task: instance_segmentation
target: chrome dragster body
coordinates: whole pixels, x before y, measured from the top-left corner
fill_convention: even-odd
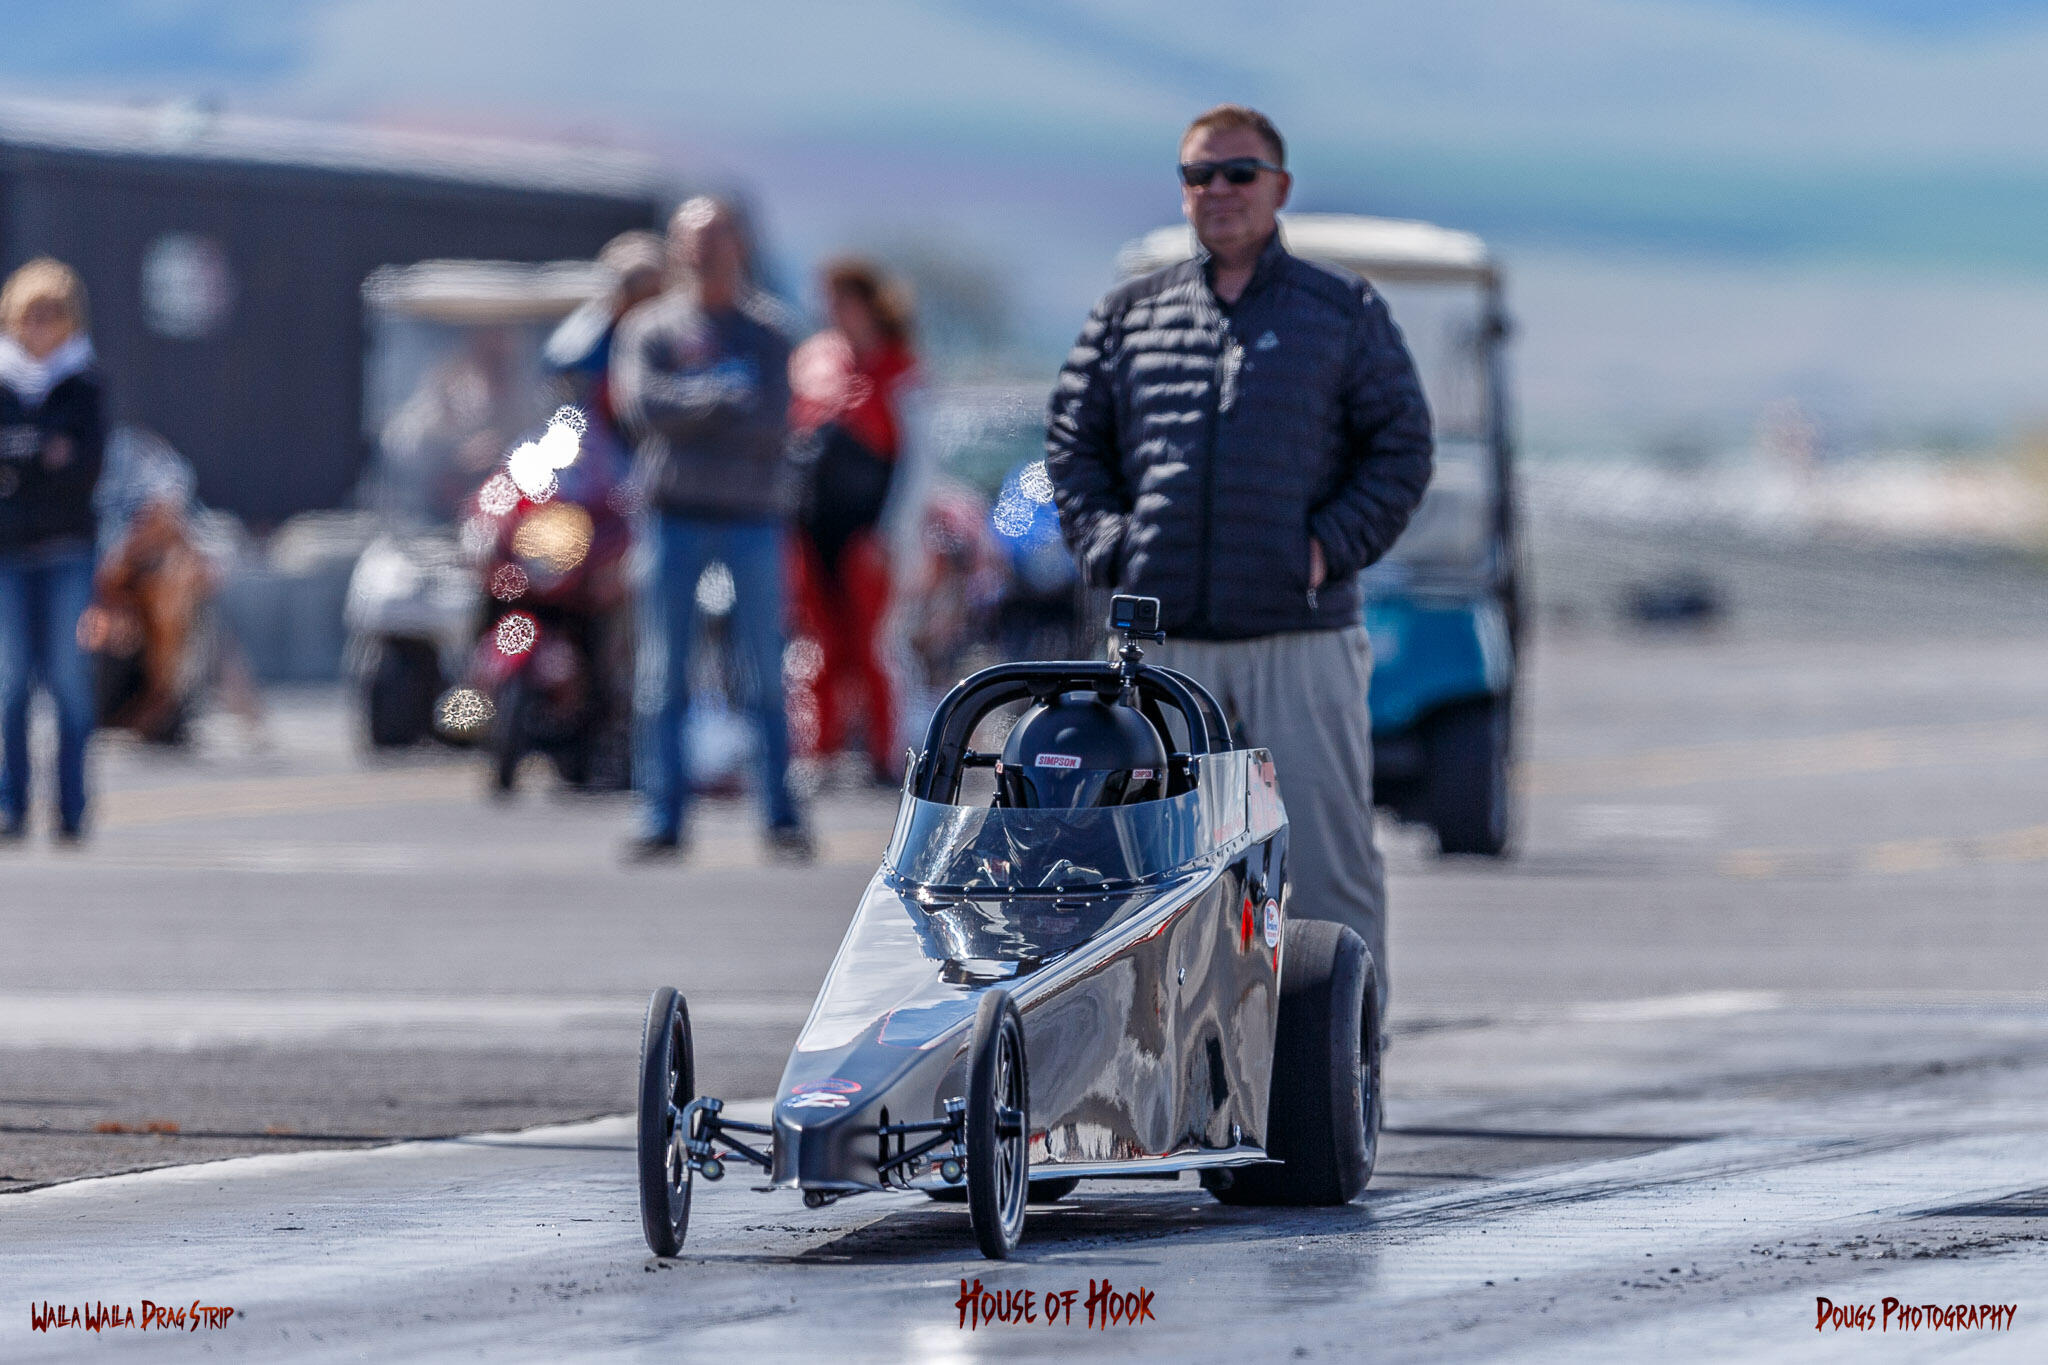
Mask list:
[[[787,1064],[765,1125],[725,1119],[720,1101],[695,1097],[687,1009],[667,988],[651,1002],[643,1061],[640,1152],[644,1222],[656,1253],[673,1255],[686,1227],[691,1176],[720,1179],[733,1159],[761,1168],[770,1187],[799,1188],[812,1205],[864,1191],[922,1188],[940,1198],[964,1194],[984,1253],[1003,1257],[1021,1234],[1025,1200],[1060,1197],[1080,1178],[1166,1176],[1194,1168],[1211,1190],[1236,1202],[1342,1202],[1363,1186],[1377,1129],[1377,1014],[1365,1015],[1371,964],[1356,936],[1322,923],[1308,939],[1288,931],[1287,821],[1270,755],[1235,745],[1216,702],[1186,675],[1144,663],[1136,639],[1156,638],[1157,602],[1119,597],[1112,623],[1126,635],[1119,662],[1016,663],[983,670],[942,701],[908,776],[894,831]],[[1313,941],[1322,975],[1303,987],[1287,945]],[[1340,931],[1350,965],[1335,994],[1322,982]],[[1289,1032],[1295,996],[1314,1006]],[[1020,705],[1000,750],[975,747],[996,738]]]
[[[774,1111],[776,1183],[830,1190],[871,1188],[928,1172],[885,1166],[907,1139],[876,1137],[890,1122],[941,1117],[945,1099],[962,1095],[978,994],[1002,987],[1021,1010],[1032,1082],[1029,1157],[1032,1177],[1124,1175],[1262,1160],[1277,1000],[1286,829],[1269,759],[1259,750],[1191,755],[1186,790],[1155,803],[1074,811],[1016,811],[905,798],[885,863],[870,884],[783,1076]]]

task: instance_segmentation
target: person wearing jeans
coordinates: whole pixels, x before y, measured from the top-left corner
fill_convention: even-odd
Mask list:
[[[89,661],[77,638],[79,620],[92,601],[95,519],[92,498],[105,450],[102,398],[86,327],[86,294],[74,271],[43,256],[23,265],[0,292],[0,512],[0,839],[16,840],[24,833],[30,799],[29,706],[37,683],[48,689],[56,705],[58,728],[58,838],[68,844],[82,837],[87,811],[85,756],[94,721],[95,700]]]
[[[749,286],[744,234],[732,205],[697,197],[678,209],[669,230],[672,288],[624,317],[613,347],[612,391],[619,418],[634,443],[634,481],[645,499],[635,698],[637,783],[642,797],[642,829],[626,851],[634,860],[674,856],[686,843],[689,782],[684,750],[698,579],[709,561],[724,561],[733,579],[732,630],[757,739],[761,795],[772,853],[799,862],[812,857],[813,844],[788,784],[789,743],[782,674],[786,601],[782,538],[790,504],[788,429],[790,343],[772,304]]]
[[[691,794],[684,748],[688,717],[691,656],[698,622],[697,585],[710,562],[723,562],[732,576],[734,591],[730,644],[742,682],[744,705],[758,737],[758,782],[770,831],[801,829],[801,820],[788,786],[789,743],[782,678],[783,630],[779,614],[767,610],[740,611],[739,603],[779,602],[785,597],[783,527],[777,520],[715,522],[658,516],[646,530],[649,559],[646,584],[639,597],[635,701],[637,723],[635,763],[646,811],[642,839],[657,849],[680,843]]]

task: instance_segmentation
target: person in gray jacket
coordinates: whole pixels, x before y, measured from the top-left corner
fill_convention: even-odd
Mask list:
[[[1050,409],[1046,461],[1065,536],[1092,584],[1159,598],[1169,641],[1147,657],[1193,675],[1215,693],[1248,743],[1271,749],[1290,820],[1290,912],[1354,927],[1374,953],[1383,1007],[1388,984],[1383,871],[1374,840],[1371,796],[1370,651],[1356,574],[1390,549],[1425,490],[1433,465],[1430,418],[1414,365],[1384,303],[1365,280],[1303,261],[1287,252],[1275,217],[1292,187],[1281,136],[1261,113],[1227,104],[1196,117],[1180,143],[1183,208],[1201,247],[1194,259],[1124,283],[1096,306],[1060,375]]]
[[[614,343],[612,388],[619,419],[634,447],[634,481],[646,500],[641,530],[647,567],[639,598],[635,691],[635,775],[642,801],[642,824],[627,854],[636,858],[672,856],[684,847],[690,791],[684,748],[699,579],[714,559],[728,567],[733,585],[731,640],[757,737],[758,775],[771,850],[780,857],[808,861],[814,848],[788,782],[789,745],[782,671],[786,599],[784,534],[791,492],[787,434],[789,341],[775,307],[749,285],[745,241],[732,206],[702,196],[682,204],[671,221],[668,243],[674,280],[668,291],[625,316]]]

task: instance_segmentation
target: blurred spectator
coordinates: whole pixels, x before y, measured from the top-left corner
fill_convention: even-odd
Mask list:
[[[943,691],[969,671],[967,656],[989,636],[991,617],[1004,592],[1009,571],[991,529],[988,501],[975,489],[958,479],[935,479],[921,511],[919,533],[910,553],[899,560],[899,598],[916,606],[905,623],[906,642],[921,686]]]
[[[898,289],[868,262],[846,259],[826,266],[821,278],[832,326],[804,343],[791,359],[792,426],[806,438],[811,457],[792,553],[798,628],[821,648],[820,664],[795,699],[799,716],[814,720],[817,753],[834,755],[845,743],[849,710],[857,710],[873,775],[893,787],[901,778],[896,742],[894,690],[879,647],[890,600],[890,557],[881,525],[905,442],[900,398],[917,380],[908,311]]]
[[[663,296],[638,308],[621,324],[614,349],[612,389],[621,422],[635,444],[635,476],[647,504],[643,528],[647,573],[641,589],[635,706],[635,775],[643,800],[642,827],[627,854],[642,858],[672,855],[682,847],[690,792],[683,751],[699,581],[710,562],[724,562],[733,582],[731,636],[757,738],[759,780],[772,850],[780,856],[808,860],[813,847],[788,783],[789,740],[782,677],[785,602],[783,522],[789,508],[787,435],[789,343],[773,305],[749,285],[745,239],[732,206],[701,196],[684,203],[671,222],[668,244],[675,283]]]
[[[190,684],[198,662],[193,656],[203,612],[218,587],[211,569],[194,538],[181,504],[166,497],[146,503],[126,525],[126,531],[95,573],[96,601],[81,620],[78,640],[97,658],[99,710],[106,726],[129,729],[154,743],[179,743],[185,738]]]
[[[520,328],[507,325],[484,325],[464,331],[460,350],[442,359],[384,425],[379,441],[394,506],[439,524],[455,520],[465,502],[522,435],[540,426],[551,409]]]
[[[664,252],[661,238],[650,231],[632,230],[617,235],[599,253],[597,260],[613,274],[614,283],[609,293],[582,306],[559,324],[546,343],[544,358],[549,370],[564,384],[566,400],[581,408],[591,419],[593,428],[622,443],[609,381],[614,338],[621,320],[635,307],[660,295],[664,286]]]
[[[0,521],[0,742],[0,837],[19,838],[25,824],[30,787],[28,703],[38,679],[55,699],[58,727],[58,835],[67,844],[81,837],[87,806],[85,754],[95,718],[92,676],[77,636],[80,619],[92,599],[95,526],[93,494],[103,457],[102,394],[88,335],[85,290],[75,271],[43,256],[19,268],[0,294]]]

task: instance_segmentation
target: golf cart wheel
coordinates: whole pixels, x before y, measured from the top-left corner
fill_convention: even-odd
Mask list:
[[[1236,1167],[1229,1181],[1206,1182],[1219,1200],[1232,1205],[1342,1205],[1366,1188],[1374,1164],[1382,1111],[1379,1064],[1381,1037],[1375,962],[1362,939],[1352,929],[1331,922],[1294,918],[1288,922],[1268,1118],[1267,1153],[1282,1164]]]
[[[433,707],[441,686],[439,663],[432,644],[412,639],[386,639],[376,646],[376,665],[369,671],[365,685],[364,700],[368,739],[374,748],[407,747],[427,738],[433,731]]]
[[[1028,1183],[1027,1202],[1034,1205],[1056,1203],[1072,1193],[1081,1183],[1078,1177],[1033,1179]],[[968,1197],[965,1184],[956,1186],[944,1186],[927,1189],[928,1196],[935,1201],[949,1203],[965,1203]]]
[[[519,766],[529,747],[531,704],[529,690],[523,677],[514,676],[500,689],[490,738],[491,790],[495,796],[508,797],[516,788]]]
[[[973,1032],[966,1117],[967,1195],[971,1223],[979,1249],[990,1259],[1005,1259],[1021,1239],[1028,1196],[1028,1084],[1021,1015],[1006,991],[991,989],[980,1000]]]
[[[1427,733],[1426,821],[1436,830],[1441,853],[1500,856],[1509,842],[1509,790],[1510,708],[1506,698],[1492,698],[1454,707],[1431,720]]]
[[[691,1193],[691,1174],[684,1145],[689,1135],[682,1129],[684,1110],[695,1096],[692,1038],[685,1000],[672,986],[655,991],[649,1003],[644,1030],[638,1113],[637,1150],[641,1208],[646,1241],[656,1256],[675,1256],[681,1248],[687,1231]]]

